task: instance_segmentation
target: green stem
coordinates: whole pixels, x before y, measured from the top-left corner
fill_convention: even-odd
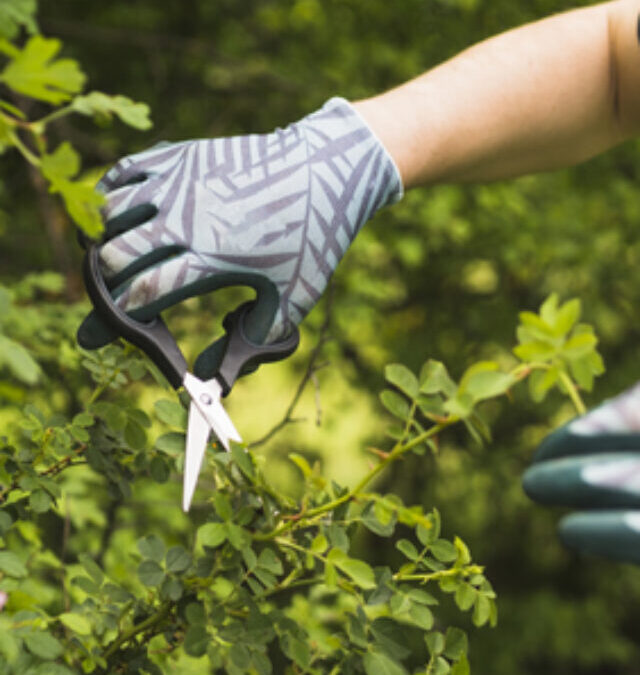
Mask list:
[[[12,142],[14,145],[27,161],[34,166],[39,167],[41,164],[41,160],[33,153],[32,153],[22,141],[17,134],[13,133],[12,136]]]
[[[483,568],[478,565],[471,565],[461,568],[452,568],[427,574],[403,574],[399,572],[393,576],[394,580],[399,581],[419,581],[423,583],[427,583],[431,581],[449,577],[461,576],[466,577],[483,573]]]
[[[567,391],[578,414],[582,415],[586,413],[587,409],[578,392],[577,388],[572,380],[564,370],[560,370],[560,379],[567,390]]]
[[[171,609],[171,603],[167,602],[160,606],[157,612],[156,612],[141,622],[133,626],[119,635],[104,652],[103,657],[106,659],[110,658],[125,642],[127,642],[140,633],[150,628],[163,621],[168,615]]]
[[[34,128],[36,131],[40,128],[55,120],[67,115],[73,112],[73,108],[72,105],[68,105],[54,111],[47,115],[41,118],[30,123],[30,126]]]
[[[460,420],[457,416],[452,416],[447,420],[435,425],[428,430],[403,444],[397,443],[388,455],[367,474],[362,479],[355,487],[344,495],[322,505],[304,512],[298,520],[292,520],[265,534],[254,533],[253,538],[259,541],[271,540],[293,529],[311,518],[334,510],[339,506],[353,499],[381,472],[391,463],[426,440],[436,435],[449,426]]]

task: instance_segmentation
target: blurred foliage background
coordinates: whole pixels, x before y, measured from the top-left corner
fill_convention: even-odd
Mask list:
[[[265,367],[236,388],[228,408],[246,440],[259,439],[285,412],[328,311],[330,339],[322,352],[328,363],[305,393],[294,423],[260,449],[283,490],[295,493],[299,476],[284,459],[292,450],[323,462],[326,474],[351,482],[368,462],[362,448],[381,441],[377,398],[385,362],[401,360],[416,369],[428,356],[445,361],[456,378],[469,363],[484,357],[509,363],[518,309],[534,309],[551,292],[582,298],[585,319],[596,326],[607,370],[589,401],[593,404],[631,384],[637,376],[640,243],[636,234],[640,215],[638,146],[631,143],[574,169],[485,186],[445,186],[411,192],[399,205],[383,211],[364,229],[336,274],[330,295],[305,321],[302,348],[287,363]],[[574,6],[559,0],[277,0],[184,0],[180,2],[59,0],[42,4],[38,20],[43,34],[62,38],[68,55],[78,59],[90,77],[89,87],[147,102],[153,111],[154,128],[145,134],[117,125],[97,129],[90,121],[64,119],[50,127],[50,135],[69,139],[84,156],[85,168],[100,171],[120,157],[160,141],[267,131],[301,117],[335,94],[353,99],[370,95],[417,75],[474,42],[508,28]],[[536,445],[548,431],[573,413],[555,394],[535,409],[523,395],[511,404],[493,403],[494,442],[487,448],[474,447],[463,434],[442,446],[440,459],[410,457],[387,478],[384,490],[399,492],[407,502],[439,507],[449,533],[460,534],[486,569],[499,597],[500,623],[495,630],[470,631],[472,671],[497,675],[630,675],[637,672],[640,578],[634,568],[581,558],[560,548],[554,530],[558,514],[530,504],[523,495],[519,479]],[[33,271],[57,270],[67,278],[67,298],[77,318],[85,305],[80,276],[80,250],[62,209],[16,154],[7,154],[0,165],[0,281],[10,283]],[[211,339],[225,310],[239,299],[238,291],[225,291],[214,298],[194,298],[172,314],[192,356]],[[398,554],[363,539],[360,543],[372,564]],[[156,504],[145,516],[148,530],[165,526]],[[141,405],[151,407],[154,394],[140,387]],[[133,496],[140,501],[154,497],[142,492]]]

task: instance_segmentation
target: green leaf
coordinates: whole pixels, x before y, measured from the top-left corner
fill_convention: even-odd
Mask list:
[[[450,675],[470,675],[470,667],[466,655],[462,655],[460,659],[454,664],[452,666],[450,673]]]
[[[257,565],[257,557],[254,552],[250,547],[246,547],[242,549],[241,553],[243,557],[247,570],[253,570]]]
[[[443,406],[445,411],[450,414],[461,418],[462,419],[469,417],[473,411],[474,400],[471,396],[461,391],[460,393],[444,402]]]
[[[0,551],[0,572],[12,577],[19,578],[26,577],[28,573],[26,568],[17,555],[10,551]]]
[[[0,36],[11,39],[17,35],[21,25],[31,34],[37,32],[37,26],[34,19],[37,7],[36,0],[11,0],[13,1],[0,3]]]
[[[17,379],[26,384],[35,384],[39,379],[41,372],[40,367],[23,346],[5,336],[0,334],[0,366],[6,366]]]
[[[555,324],[558,308],[558,295],[554,292],[547,297],[540,308],[539,314],[543,321],[551,325]]]
[[[200,657],[204,655],[211,640],[211,639],[207,632],[206,626],[200,624],[189,626],[186,632],[183,645],[185,651],[189,656],[196,657]]]
[[[169,549],[166,555],[166,570],[173,573],[178,573],[183,572],[190,567],[192,560],[191,555],[181,546],[174,546]]]
[[[569,360],[582,357],[587,355],[594,350],[598,341],[594,334],[586,333],[582,333],[572,336],[564,345],[561,351],[562,355]]]
[[[376,587],[373,571],[369,565],[363,561],[351,558],[340,549],[334,548],[328,554],[327,559],[337,568],[346,575],[351,578],[356,585],[364,589],[371,589]]]
[[[438,656],[435,661],[433,665],[432,670],[433,675],[447,675],[450,671],[450,666],[448,662],[442,657]]]
[[[162,561],[165,554],[165,547],[163,542],[155,535],[149,535],[149,536],[139,539],[136,543],[138,550],[143,558],[149,559],[159,563]]]
[[[304,670],[306,670],[311,660],[311,654],[309,646],[306,642],[296,637],[290,633],[285,633],[281,641],[284,653],[295,662],[298,666]]]
[[[201,545],[214,548],[222,544],[227,538],[227,530],[224,523],[206,523],[197,529],[197,539]]]
[[[363,658],[363,664],[366,675],[407,675],[407,671],[402,664],[386,655],[383,651],[371,650],[366,653]]]
[[[85,76],[80,69],[76,61],[69,59],[60,59],[54,60],[62,45],[59,40],[45,38],[39,35],[35,35],[29,39],[23,49],[16,54],[0,75],[0,80],[16,92],[34,98],[53,104],[58,104],[67,100],[74,94],[81,90],[85,81]]]
[[[170,468],[166,460],[160,456],[154,456],[149,465],[150,474],[155,481],[159,483],[164,483],[169,479],[170,473]]]
[[[396,548],[406,556],[409,560],[416,561],[419,557],[419,553],[416,548],[414,544],[410,541],[406,539],[401,539],[396,542]]]
[[[380,617],[371,622],[371,632],[376,642],[384,652],[396,660],[400,660],[410,655],[411,651],[404,643],[408,642],[406,628],[395,621],[387,617]]]
[[[126,413],[119,407],[112,403],[99,401],[93,404],[91,408],[96,415],[104,420],[107,425],[112,431],[117,432],[122,431],[126,425],[127,419]],[[184,448],[184,440],[183,442],[183,450]]]
[[[0,655],[4,655],[5,661],[6,663],[11,664],[17,659],[20,653],[20,644],[10,630],[0,630]]]
[[[255,470],[252,458],[248,450],[247,450],[240,445],[232,442],[231,447],[231,454],[236,464],[243,474],[251,481],[255,480]]]
[[[29,507],[36,513],[44,513],[49,510],[52,504],[52,500],[49,494],[44,490],[40,489],[36,489],[29,495]]]
[[[74,632],[81,635],[89,635],[91,632],[91,625],[88,619],[80,614],[70,612],[66,612],[61,614],[57,617],[65,626]]]
[[[436,558],[442,562],[452,562],[459,556],[455,545],[448,541],[443,539],[439,539],[430,545],[430,551]]]
[[[488,597],[482,594],[478,594],[476,598],[473,615],[473,623],[478,627],[482,626],[489,620],[491,612],[491,603]]]
[[[146,130],[151,128],[152,124],[149,118],[150,110],[146,104],[135,102],[122,95],[112,96],[96,91],[84,95],[78,96],[72,101],[72,107],[76,112],[86,115],[109,119],[115,114],[126,124],[140,130]]]
[[[312,469],[305,457],[297,453],[290,453],[288,456],[291,461],[299,468],[305,478],[305,479],[311,477],[313,473]]]
[[[405,366],[401,364],[390,364],[385,367],[385,377],[387,381],[396,387],[411,399],[417,398],[419,387],[418,380],[414,374]]]
[[[522,361],[527,363],[536,362],[544,362],[548,361],[554,357],[556,353],[556,348],[546,343],[538,342],[527,342],[517,346],[513,349],[513,353]]]
[[[515,379],[511,374],[500,372],[497,363],[488,361],[484,361],[475,364],[466,370],[461,379],[460,386],[460,390],[471,396],[474,401],[479,401],[484,400],[502,395],[515,383]]]
[[[170,577],[165,577],[160,590],[162,597],[176,602],[181,598],[184,589],[182,583],[179,579]]]
[[[4,536],[4,535],[9,529],[12,526],[13,522],[11,515],[5,511],[0,511],[0,536]]]
[[[221,492],[216,492],[213,497],[213,501],[216,512],[221,519],[227,521],[231,519],[233,515],[233,511],[229,497]]]
[[[310,552],[317,554],[321,554],[325,552],[329,546],[328,542],[326,538],[323,534],[318,534],[313,540],[310,547]]]
[[[468,641],[466,633],[462,630],[456,627],[449,627],[447,630],[445,640],[445,646],[443,652],[444,656],[454,661],[458,661],[461,657],[467,653],[468,647]]]
[[[104,579],[104,575],[102,571],[95,561],[91,557],[86,554],[80,554],[78,557],[79,561],[82,565],[85,570],[91,578],[97,585],[101,585]]]
[[[454,381],[450,377],[446,368],[441,362],[433,360],[429,360],[422,367],[419,380],[420,382],[420,392],[424,394],[431,394],[442,393],[449,397],[453,396],[457,390],[457,386]]]
[[[124,438],[127,444],[134,450],[141,450],[145,448],[147,439],[145,430],[136,422],[132,419],[129,419],[125,427],[124,434]]]
[[[89,427],[93,425],[95,420],[93,415],[88,412],[84,411],[79,413],[73,417],[72,424],[76,426],[85,427]]]
[[[249,650],[244,644],[236,643],[231,646],[229,653],[229,657],[234,666],[242,672],[246,672],[251,663],[251,655]]]
[[[246,530],[232,522],[226,522],[225,525],[229,542],[236,550],[240,551],[251,543],[251,538],[249,534]]]
[[[95,238],[102,232],[103,226],[99,208],[105,201],[104,196],[96,191],[94,185],[80,181],[71,180],[79,170],[80,162],[78,156],[69,143],[65,142],[58,146],[53,154],[43,155],[41,162],[41,171],[50,183],[50,192],[59,194],[63,199],[67,210],[74,221],[88,236]]]
[[[71,582],[82,590],[89,595],[97,595],[100,591],[100,585],[95,583],[93,580],[88,577],[84,576],[79,576],[72,578]]]
[[[407,595],[413,603],[428,605],[437,605],[438,601],[429,593],[423,590],[417,588],[413,588],[408,591]]]
[[[172,457],[177,457],[183,455],[185,450],[186,438],[184,433],[170,432],[159,437],[155,442],[154,447]]]
[[[433,614],[427,606],[419,604],[412,604],[409,610],[409,616],[413,623],[424,630],[429,630],[433,627],[434,619]]]
[[[192,602],[185,608],[185,616],[188,623],[192,625],[205,625],[207,622],[207,616],[203,605],[199,602]]]
[[[177,401],[166,399],[162,399],[155,402],[154,407],[157,417],[166,424],[181,430],[185,430],[187,425],[187,420],[188,414],[186,409]]]
[[[258,561],[258,566],[276,575],[281,575],[283,572],[283,567],[282,563],[275,553],[271,548],[266,548],[259,554]]]
[[[440,631],[434,631],[425,635],[425,641],[430,654],[433,655],[439,655],[443,652],[445,645],[445,637]]]
[[[324,570],[324,580],[326,585],[333,588],[337,585],[338,579],[336,569],[334,565],[330,562],[326,562]]]
[[[538,370],[533,372],[528,378],[529,392],[534,402],[541,402],[545,397],[549,390],[558,382],[560,374],[559,368],[552,367],[547,370],[542,371]]]
[[[394,391],[386,389],[380,395],[380,399],[383,405],[391,414],[400,419],[404,420],[409,416],[410,410],[409,402],[401,395]]]
[[[63,652],[63,648],[59,641],[49,633],[45,632],[35,632],[27,634],[24,638],[25,644],[31,653],[43,659],[52,660],[60,656]]]
[[[561,306],[556,315],[553,324],[554,333],[558,336],[562,336],[567,335],[577,322],[581,314],[581,303],[579,299],[571,299]]]
[[[376,501],[367,504],[361,515],[361,521],[363,525],[376,534],[387,537],[393,534],[397,520],[397,515],[395,511],[389,508],[386,504],[381,501]]]
[[[465,582],[461,582],[456,591],[455,596],[455,601],[457,605],[462,611],[466,611],[472,607],[477,595],[477,591],[475,591],[471,585]]]
[[[138,567],[137,572],[138,577],[143,584],[150,587],[155,587],[160,585],[164,579],[164,571],[156,561],[147,559],[142,561]]]

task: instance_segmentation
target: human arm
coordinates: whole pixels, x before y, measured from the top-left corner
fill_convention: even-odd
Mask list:
[[[638,42],[638,18],[640,3],[635,0],[618,0],[560,14],[503,33],[476,45],[422,75],[384,94],[353,103],[397,162],[406,189],[422,185],[447,182],[483,182],[573,165],[628,139],[640,130],[640,46]]]

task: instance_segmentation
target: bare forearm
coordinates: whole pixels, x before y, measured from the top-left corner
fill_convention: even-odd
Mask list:
[[[479,44],[416,79],[379,96],[354,103],[398,163],[406,187],[448,181],[488,181],[575,164],[626,139],[637,131],[640,106],[640,47],[636,36],[640,1],[620,0],[569,12],[512,30]]]

